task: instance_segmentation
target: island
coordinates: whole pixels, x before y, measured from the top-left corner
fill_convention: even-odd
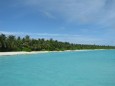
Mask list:
[[[31,51],[57,51],[72,50],[77,50],[92,49],[115,49],[115,46],[111,46],[99,45],[95,45],[81,44],[77,44],[66,42],[59,42],[61,41],[51,39],[47,40],[43,38],[42,39],[38,38],[39,39],[29,38],[31,37],[27,35],[24,37],[17,36],[19,37],[12,35],[7,35],[7,36],[4,34],[0,34],[0,52],[9,52],[13,51],[11,52],[16,51],[26,51],[30,52]]]

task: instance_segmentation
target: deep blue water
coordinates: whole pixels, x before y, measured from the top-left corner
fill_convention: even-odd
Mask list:
[[[115,50],[96,50],[95,51],[91,51],[71,52],[57,52],[41,54],[28,55],[8,56],[0,56],[0,86],[115,86]]]

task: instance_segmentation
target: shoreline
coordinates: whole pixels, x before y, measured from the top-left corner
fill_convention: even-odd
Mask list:
[[[87,51],[100,50],[108,50],[106,49],[86,49],[82,50],[71,50],[57,51],[34,51],[28,52],[24,51],[20,51],[14,52],[16,51],[12,52],[0,52],[0,56],[6,56],[19,55],[23,55],[36,54],[46,53],[53,52],[69,52],[74,51],[74,52],[78,51],[76,52],[83,51]]]
[[[34,51],[30,52],[22,51],[15,52],[16,51],[12,52],[0,52],[0,56],[6,56],[19,55],[24,55],[35,54],[44,53],[48,53],[50,51]]]

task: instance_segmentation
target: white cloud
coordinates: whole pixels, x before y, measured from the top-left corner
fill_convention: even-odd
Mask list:
[[[59,37],[71,37],[69,36],[74,37],[79,37],[81,35],[75,35],[63,34],[57,34],[45,33],[33,33],[21,32],[10,32],[4,31],[0,31],[0,33],[8,35],[27,35],[40,36],[46,36],[51,37],[49,36],[54,37],[52,36]]]
[[[25,0],[25,4],[33,7],[39,9],[37,10],[42,11],[47,15],[45,16],[54,17],[58,14],[59,15],[66,20],[70,22],[76,22],[85,23],[89,23],[94,22],[94,23],[111,25],[112,23],[112,26],[115,21],[115,10],[114,12],[115,4],[115,0]]]
[[[10,32],[4,31],[0,31],[0,34],[13,35],[21,35],[25,33],[19,32]]]
[[[57,18],[50,13],[51,12],[49,12],[45,11],[41,13],[45,13],[43,14],[49,18],[55,19]]]

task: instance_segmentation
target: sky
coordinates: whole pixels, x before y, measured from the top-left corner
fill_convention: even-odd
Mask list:
[[[56,40],[70,42],[70,43],[87,44],[107,45],[115,45],[115,0],[0,0],[0,33],[3,33],[8,35],[13,34],[11,35],[22,36],[29,35],[33,38],[43,38],[48,39],[52,38]]]

